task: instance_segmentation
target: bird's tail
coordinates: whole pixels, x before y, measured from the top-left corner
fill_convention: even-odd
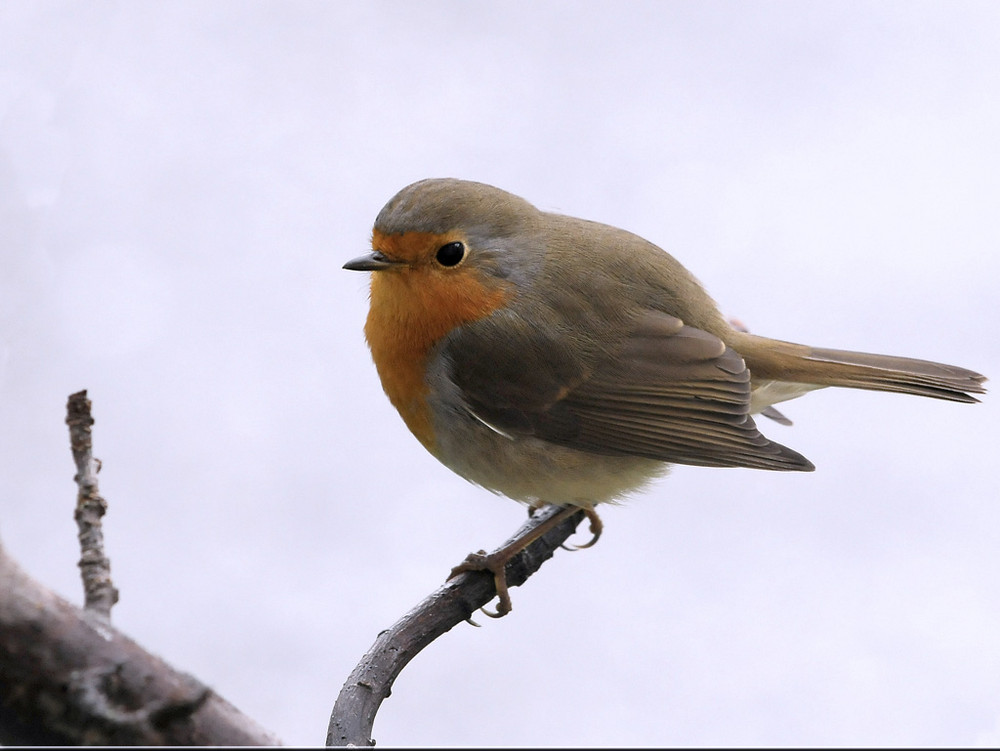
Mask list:
[[[985,376],[965,368],[916,359],[812,347],[765,338],[740,332],[740,341],[735,347],[743,356],[755,382],[782,382],[814,387],[834,386],[905,393],[959,402],[974,403],[980,401],[971,395],[985,393]]]

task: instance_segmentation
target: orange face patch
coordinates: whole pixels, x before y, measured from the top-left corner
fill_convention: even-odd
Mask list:
[[[470,262],[447,268],[435,262],[435,253],[444,244],[465,240],[461,233],[453,232],[438,234],[411,232],[388,236],[375,229],[372,248],[395,260],[406,261],[406,265],[372,272],[370,309],[365,328],[365,334],[385,392],[413,434],[432,452],[435,444],[430,414],[427,405],[426,364],[430,349],[453,329],[485,317],[504,305],[509,298],[509,290],[499,283],[485,278]]]

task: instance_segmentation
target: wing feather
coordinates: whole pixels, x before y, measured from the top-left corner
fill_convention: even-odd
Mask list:
[[[470,371],[456,361],[452,378],[460,387],[468,406],[479,419],[512,436],[530,435],[564,446],[604,455],[634,455],[668,462],[708,466],[739,466],[778,470],[811,470],[813,465],[801,455],[762,436],[750,415],[750,373],[742,357],[714,335],[684,324],[679,318],[655,311],[647,311],[623,328],[617,346],[581,362],[552,344],[537,349],[548,353],[531,372],[505,370],[480,359]],[[496,386],[498,370],[504,372],[504,385]]]

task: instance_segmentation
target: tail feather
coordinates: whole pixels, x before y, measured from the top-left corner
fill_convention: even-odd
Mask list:
[[[984,383],[986,376],[964,368],[917,359],[812,347],[743,334],[747,338],[735,347],[744,356],[753,378],[825,386],[834,386],[904,393],[973,404],[980,401],[971,395],[985,393]]]

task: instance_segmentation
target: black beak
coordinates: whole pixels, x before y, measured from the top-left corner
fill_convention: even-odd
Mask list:
[[[405,265],[405,262],[391,259],[378,251],[373,252],[363,255],[351,260],[344,264],[343,268],[348,270],[363,271],[379,271],[403,265]]]

